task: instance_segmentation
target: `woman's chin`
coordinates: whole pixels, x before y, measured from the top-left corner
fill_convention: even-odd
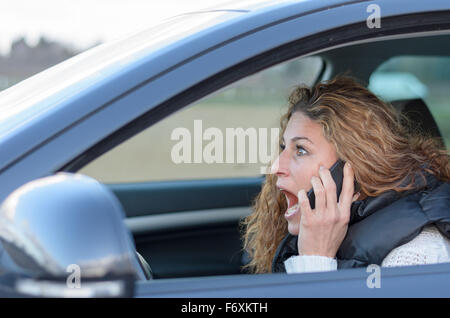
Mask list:
[[[299,224],[297,223],[288,222],[288,231],[291,235],[298,236],[299,232]]]

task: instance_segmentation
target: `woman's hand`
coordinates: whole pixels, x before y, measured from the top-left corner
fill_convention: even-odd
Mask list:
[[[310,204],[307,196],[304,190],[299,191],[298,196],[301,215],[300,226],[298,240],[298,247],[299,255],[316,255],[334,258],[346,234],[350,217],[350,209],[352,202],[358,198],[359,193],[354,195],[354,174],[349,162],[344,165],[344,176],[342,189],[338,202],[336,194],[336,185],[328,169],[321,167],[319,171],[320,178],[315,176],[312,177],[311,182],[313,186],[315,197],[315,209],[311,210]]]

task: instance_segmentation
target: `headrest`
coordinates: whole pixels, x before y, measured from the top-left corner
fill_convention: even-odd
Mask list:
[[[414,123],[418,126],[415,127],[422,131],[429,134],[433,137],[437,137],[442,138],[440,131],[437,124],[427,106],[423,100],[419,98],[415,99],[411,99],[392,101],[391,104],[399,111],[403,114]]]

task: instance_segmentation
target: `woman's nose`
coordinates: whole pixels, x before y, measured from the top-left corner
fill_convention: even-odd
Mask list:
[[[289,174],[288,172],[287,157],[285,151],[282,151],[279,155],[274,162],[271,167],[271,172],[279,177],[282,176],[286,176]]]

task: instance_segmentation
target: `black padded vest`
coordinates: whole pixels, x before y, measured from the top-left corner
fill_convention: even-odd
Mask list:
[[[416,179],[416,189],[401,193],[390,191],[384,193],[376,197],[369,197],[363,200],[353,202],[351,209],[351,216],[347,233],[337,253],[338,269],[342,268],[363,267],[373,264],[381,265],[381,263],[391,250],[410,241],[419,234],[426,225],[434,224],[443,235],[450,238],[450,183],[437,180],[433,175],[425,173],[426,183],[419,178]],[[297,236],[287,234],[279,246],[272,263],[272,272],[285,272],[284,261],[294,255],[298,255],[297,242]]]

